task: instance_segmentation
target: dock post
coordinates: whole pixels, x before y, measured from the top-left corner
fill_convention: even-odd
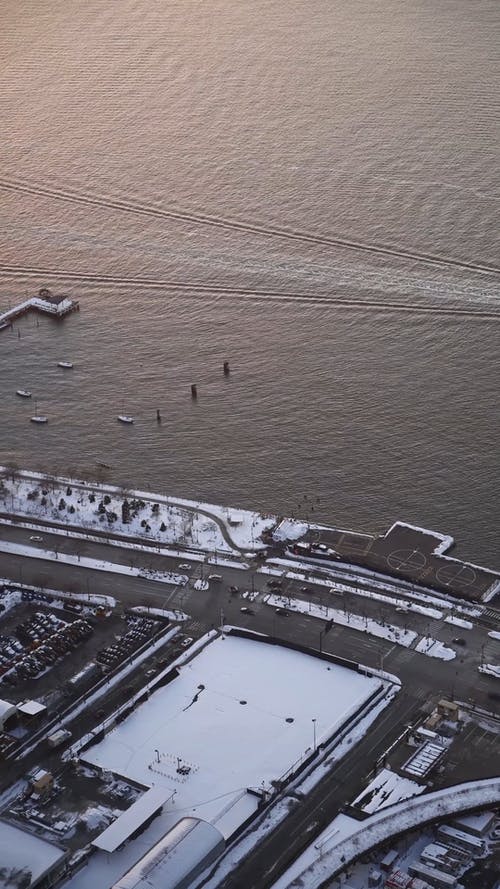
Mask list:
[[[158,423],[161,423],[161,416],[160,411],[161,410],[157,409],[156,414],[156,418]]]
[[[191,395],[192,399],[197,399],[197,388],[196,384],[192,384],[191,387]]]
[[[223,364],[223,372],[225,376],[228,376],[230,374],[230,370],[229,361],[225,360]]]

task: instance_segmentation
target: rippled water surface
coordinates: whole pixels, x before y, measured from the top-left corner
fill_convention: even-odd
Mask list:
[[[4,2],[1,28],[0,310],[47,284],[80,300],[81,311],[60,324],[28,317],[0,335],[0,460],[54,471],[96,474],[96,461],[110,463],[109,479],[192,497],[310,515],[342,526],[381,530],[398,517],[454,534],[463,554],[498,568],[498,356],[500,322],[499,181],[500,8],[496,0],[356,0],[221,0],[148,3],[144,0]],[[50,423],[40,428],[28,422],[35,406],[15,396],[16,387],[30,388]],[[133,414],[134,427],[119,426],[116,415]],[[60,358],[74,361],[73,372],[56,368]],[[231,361],[231,377],[222,377],[223,359]],[[198,383],[199,399],[191,402],[190,383]]]

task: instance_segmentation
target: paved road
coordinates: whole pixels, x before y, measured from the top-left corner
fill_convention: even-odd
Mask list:
[[[343,803],[354,796],[376,760],[430,697],[453,694],[458,700],[474,699],[478,705],[498,710],[498,705],[487,696],[495,686],[495,680],[483,676],[476,671],[481,659],[498,661],[498,642],[488,638],[486,628],[479,626],[469,631],[416,615],[402,615],[387,607],[364,599],[361,607],[358,597],[347,596],[348,607],[378,618],[383,617],[401,625],[405,621],[420,632],[428,632],[447,643],[458,633],[467,637],[467,647],[457,649],[458,657],[450,662],[438,661],[346,627],[335,626],[322,639],[323,649],[373,667],[382,667],[402,679],[402,689],[395,702],[381,717],[356,749],[342,760],[342,766],[325,775],[319,787],[293,808],[285,826],[276,829],[223,884],[226,889],[266,889],[299,852],[332,819]],[[126,605],[143,603],[158,607],[184,609],[191,617],[187,630],[191,635],[200,635],[223,619],[228,623],[248,627],[318,649],[324,623],[305,614],[276,615],[274,609],[258,601],[252,603],[253,616],[240,611],[244,601],[240,596],[229,596],[228,585],[235,584],[242,589],[266,590],[267,577],[258,573],[222,567],[209,569],[223,575],[222,583],[212,583],[206,592],[194,591],[192,581],[208,568],[193,561],[190,584],[182,588],[108,572],[0,553],[0,576],[50,588],[113,595]],[[59,551],[78,552],[87,555],[126,564],[131,550],[74,540],[44,533],[41,546],[59,545]],[[147,553],[147,565],[172,570],[183,560]],[[2,527],[3,538],[36,545],[30,538],[34,532]],[[307,596],[299,591],[304,581],[286,581],[284,593]],[[331,602],[325,589],[313,588],[312,598]]]

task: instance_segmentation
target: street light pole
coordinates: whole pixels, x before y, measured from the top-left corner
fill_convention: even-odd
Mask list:
[[[315,754],[316,750],[316,718],[312,718],[313,728],[313,751]]]

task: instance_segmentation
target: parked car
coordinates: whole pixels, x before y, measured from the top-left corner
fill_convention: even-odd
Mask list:
[[[277,607],[275,610],[275,614],[282,616],[288,616],[288,612],[284,609],[280,607]]]
[[[237,586],[233,585],[229,587],[229,592],[232,594],[236,594],[239,592],[239,588]]]
[[[29,537],[30,541],[32,541],[41,542],[43,539],[43,537],[38,535],[34,535]]]
[[[192,637],[186,637],[183,641],[182,640],[181,647],[186,648],[190,646],[193,642],[194,641]]]
[[[466,640],[462,637],[454,637],[452,640],[453,643],[460,646],[466,646]]]
[[[178,569],[181,570],[189,570],[191,566],[187,563],[183,563],[178,565]]]
[[[245,614],[252,615],[255,613],[252,609],[247,606],[244,606],[240,608],[240,611]]]

